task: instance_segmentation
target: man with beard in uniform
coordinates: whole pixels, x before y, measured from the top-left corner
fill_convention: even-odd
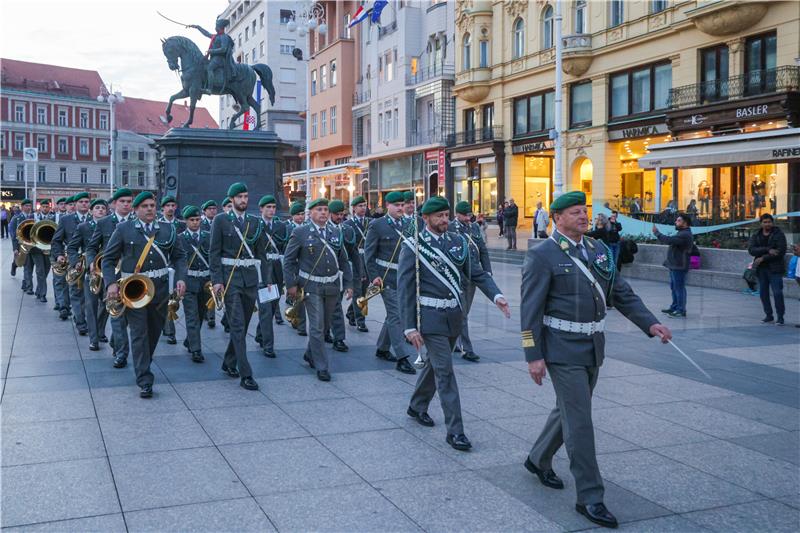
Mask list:
[[[356,244],[348,252],[353,273],[353,297],[351,303],[348,307],[346,315],[351,326],[356,326],[359,332],[368,332],[364,317],[356,303],[358,298],[364,296],[369,283],[364,257],[365,243],[370,219],[366,217],[367,203],[363,196],[358,196],[351,201],[352,217],[344,222],[344,226],[349,226],[355,234]]]

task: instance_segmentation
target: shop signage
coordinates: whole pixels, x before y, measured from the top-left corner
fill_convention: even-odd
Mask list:
[[[439,151],[437,150],[432,150],[425,152],[425,159],[428,160],[437,160],[439,156]]]
[[[749,106],[736,109],[736,118],[747,118],[765,115],[768,114],[768,107],[765,103],[761,105]]]
[[[438,187],[445,187],[445,150],[442,148],[438,150]]]
[[[617,140],[637,138],[653,136],[663,134],[668,132],[666,124],[659,124],[653,125],[626,128],[609,131],[608,134],[609,140]]]
[[[668,115],[669,128],[672,132],[698,129],[707,129],[713,126],[728,125],[739,125],[744,121],[764,120],[783,117],[786,113],[780,100],[771,102],[749,105],[731,106],[721,109],[688,115],[673,113]]]
[[[24,199],[25,195],[25,190],[22,188],[2,188],[0,191],[0,201],[9,201],[20,200]]]
[[[516,154],[532,152],[537,152],[547,150],[551,150],[554,145],[553,141],[549,141],[531,142],[515,145],[512,148],[512,154]]]
[[[792,148],[788,148],[772,149],[772,159],[789,159],[800,158],[800,147],[796,147]]]

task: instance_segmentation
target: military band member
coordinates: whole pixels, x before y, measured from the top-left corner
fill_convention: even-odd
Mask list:
[[[230,339],[224,357],[222,369],[229,377],[240,377],[240,386],[248,390],[258,390],[259,386],[253,378],[246,351],[246,337],[248,328],[258,296],[258,290],[272,283],[272,273],[268,264],[260,259],[264,254],[268,241],[264,234],[263,227],[259,218],[247,214],[248,198],[247,186],[243,183],[233,183],[228,190],[228,196],[232,201],[231,212],[217,215],[212,224],[209,258],[213,290],[224,293],[224,302],[230,329]]]
[[[349,226],[355,234],[356,244],[348,252],[353,273],[353,297],[346,313],[350,326],[356,326],[359,332],[368,332],[364,317],[356,303],[357,299],[365,294],[369,282],[364,257],[365,243],[370,219],[366,218],[367,203],[363,196],[358,196],[351,201],[351,207],[353,216],[344,222],[344,226]]]
[[[396,362],[396,370],[407,374],[417,374],[408,359],[412,354],[411,349],[405,341],[398,308],[397,289],[397,275],[398,261],[404,236],[405,226],[402,218],[404,203],[403,192],[393,191],[385,196],[386,215],[372,221],[366,238],[365,249],[365,260],[368,276],[372,284],[382,287],[381,297],[386,311],[386,317],[377,341],[376,357],[392,362]],[[394,350],[394,356],[390,351],[391,346]]]
[[[347,256],[339,229],[328,226],[329,212],[327,199],[319,198],[308,204],[310,216],[309,222],[294,229],[288,243],[284,258],[284,277],[289,297],[295,298],[300,287],[304,290],[309,329],[309,343],[303,359],[316,371],[318,379],[322,381],[331,381],[329,363],[323,340],[326,324],[330,324],[340,294],[343,290],[348,301],[352,296],[351,282],[352,278]]]
[[[260,259],[267,262],[272,272],[272,282],[278,286],[279,294],[283,291],[283,252],[288,241],[289,233],[287,225],[275,217],[277,202],[273,195],[265,195],[260,199],[259,204],[264,233],[268,242],[265,251],[265,255]],[[261,347],[265,356],[269,358],[275,358],[274,345],[273,318],[280,315],[280,298],[272,301],[258,304],[259,314],[259,325],[256,340]]]
[[[169,267],[175,269],[175,289],[179,297],[185,295],[187,270],[185,250],[177,240],[175,225],[162,223],[156,220],[156,203],[153,193],[146,191],[138,194],[132,203],[136,218],[118,224],[104,250],[102,262],[103,277],[107,284],[107,296],[111,299],[120,297],[120,283],[131,274],[139,274],[150,278],[154,286],[154,297],[145,307],[134,309],[126,308],[124,312],[131,341],[130,347],[132,352],[137,384],[140,388],[140,398],[152,397],[154,376],[150,369],[153,354],[158,342],[167,313],[166,302],[170,294]],[[121,279],[117,281],[114,273],[120,260]]]
[[[586,237],[588,221],[585,193],[574,191],[559,196],[550,206],[555,226],[553,234],[540,245],[528,251],[523,269],[521,294],[522,298],[521,316],[522,344],[531,377],[540,386],[548,370],[556,395],[556,405],[525,462],[525,467],[547,487],[561,489],[565,485],[552,469],[552,460],[561,445],[565,444],[576,486],[577,496],[576,510],[593,522],[606,527],[617,527],[617,520],[603,504],[604,486],[597,463],[591,409],[591,398],[604,357],[604,327],[607,304],[613,306],[649,336],[658,336],[666,343],[672,333],[657,320],[625,281],[617,276],[611,252],[603,242]]]
[[[342,235],[342,243],[348,256],[348,262],[352,278],[355,279],[352,268],[351,254],[358,254],[354,249],[357,243],[355,231],[352,227],[343,225],[345,210],[345,205],[341,200],[335,199],[328,203],[329,216],[328,227],[335,229]],[[341,352],[346,352],[350,349],[344,341],[346,335],[344,317],[344,313],[342,307],[342,299],[343,293],[340,291],[334,311],[330,319],[330,324],[326,323],[325,334],[325,342],[331,343],[334,350]]]
[[[13,217],[9,225],[9,230],[11,237],[15,260],[22,251],[18,240],[16,231],[19,225],[26,220],[34,219],[32,201],[26,197],[20,204],[20,212]],[[33,275],[34,263],[30,253],[27,253],[23,269],[23,280],[21,288],[23,292],[29,295],[33,295]],[[12,274],[14,270],[12,267]]]
[[[211,225],[212,222],[217,213],[218,208],[217,203],[213,200],[208,200],[201,205],[202,214],[201,221],[201,230],[210,231]]]
[[[29,255],[32,259],[36,277],[36,286],[35,295],[38,301],[42,303],[46,303],[47,283],[47,278],[50,271],[50,261],[49,256],[38,246],[31,249]],[[44,220],[49,220],[55,222],[55,213],[51,212],[51,199],[44,199],[40,201],[40,211],[34,214],[33,219],[37,222]],[[54,288],[54,298],[56,302],[55,310],[60,310],[59,297],[55,297],[55,286]]]
[[[73,199],[76,206],[76,212],[70,215],[65,213],[61,216],[51,244],[51,259],[57,262],[68,261],[66,248],[79,225],[91,217],[89,213],[90,200],[88,192],[82,192],[75,195]],[[67,306],[62,308],[60,312],[60,320],[66,320],[70,314],[70,306],[74,309],[74,322],[80,335],[85,336],[88,332],[85,315],[83,307],[84,301],[82,288],[76,284],[69,286],[66,281],[66,273],[62,276],[57,276],[54,272],[54,280],[59,277],[61,281],[57,287],[65,293],[61,300],[67,302]]]
[[[306,222],[306,207],[304,202],[293,202],[290,206],[290,218],[287,222],[287,227],[290,237],[296,228],[303,226]],[[298,311],[299,319],[297,326],[295,328],[299,336],[307,336],[307,329],[305,303],[301,302],[296,307]],[[287,305],[290,305],[291,299],[287,293]]]
[[[398,279],[400,311],[405,336],[417,350],[427,348],[427,359],[418,379],[407,413],[422,425],[433,426],[434,422],[427,412],[429,404],[438,391],[447,427],[446,442],[456,450],[465,451],[472,447],[464,433],[458,388],[453,368],[452,354],[455,343],[462,330],[464,299],[461,280],[466,276],[501,310],[506,317],[510,316],[508,304],[490,275],[482,269],[476,257],[469,253],[466,238],[448,230],[450,204],[443,197],[433,196],[422,206],[422,216],[426,226],[419,233],[404,243],[399,260]]]
[[[183,300],[183,305],[187,335],[184,344],[190,353],[193,362],[200,363],[204,361],[201,346],[201,328],[205,316],[208,309],[206,305],[210,296],[204,285],[210,281],[209,249],[210,245],[210,232],[202,229],[201,213],[199,208],[195,206],[186,206],[182,213],[187,228],[179,236],[187,257],[187,267],[186,290]]]
[[[89,350],[98,351],[100,342],[108,342],[105,332],[108,314],[100,296],[93,293],[90,289],[90,282],[89,266],[88,259],[84,264],[84,278],[81,284],[76,283],[72,287],[82,290],[82,309],[85,314],[86,325],[89,336]],[[107,210],[107,202],[102,199],[93,199],[90,205],[91,210],[89,215],[75,230],[67,246],[67,254],[70,267],[75,267],[81,256],[87,254],[87,248],[95,229],[96,221],[106,216]]]
[[[232,209],[232,202],[230,198],[227,197],[223,199],[222,204],[222,208],[224,213],[230,213]]]
[[[131,212],[133,193],[129,188],[120,188],[112,195],[113,209],[106,217],[96,221],[94,232],[88,244],[86,251],[86,259],[90,272],[94,272],[94,262],[97,255],[104,252],[118,223],[136,219],[135,215]],[[118,318],[111,317],[112,335],[111,343],[114,353],[113,367],[118,368],[124,368],[127,364],[127,360],[129,353],[129,341],[127,331],[127,318],[125,312]],[[106,287],[113,281],[104,277],[103,282]],[[114,281],[119,277],[115,276]]]
[[[469,202],[461,201],[456,204],[455,213],[455,219],[450,223],[449,230],[461,234],[466,240],[469,246],[468,251],[470,255],[477,258],[483,270],[492,276],[492,269],[488,251],[479,226],[471,221],[472,210]],[[468,317],[473,301],[476,287],[468,275],[463,278],[464,284],[464,317],[460,341],[463,353],[462,358],[472,362],[478,362],[480,358],[475,352],[469,336]]]
[[[75,201],[74,196],[72,197],[68,197],[66,200],[66,206],[67,214],[71,214],[75,212],[76,211],[75,206]]]
[[[415,207],[415,196],[413,191],[404,191],[403,194],[404,205],[403,206],[403,218],[406,223],[412,222],[416,216]]]
[[[232,209],[231,199],[226,196],[221,203],[223,212],[226,214],[230,213]],[[229,333],[230,329],[229,324],[227,318],[227,312],[223,309],[223,315],[221,321],[225,333]],[[213,218],[212,221],[213,224]]]
[[[158,223],[170,224],[174,226],[177,234],[182,234],[186,227],[186,224],[178,219],[175,214],[178,207],[177,202],[173,196],[167,194],[160,202],[162,214],[158,219]],[[164,326],[163,334],[168,344],[176,344],[176,334],[174,322],[167,317]]]

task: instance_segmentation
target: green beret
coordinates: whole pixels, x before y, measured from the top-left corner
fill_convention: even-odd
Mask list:
[[[443,211],[449,210],[450,206],[449,202],[445,198],[438,196],[432,196],[423,204],[421,213],[427,215]]]
[[[291,204],[290,209],[290,215],[294,215],[305,212],[305,204],[301,202],[295,202]]]
[[[142,191],[133,199],[132,205],[134,208],[138,207],[142,202],[148,199],[155,199],[154,194],[149,191]]]
[[[323,197],[320,197],[310,202],[307,207],[310,210],[318,206],[326,206],[326,208],[329,204],[328,199]]]
[[[51,200],[46,198],[39,201],[40,205],[49,205],[51,204]]]
[[[94,208],[97,205],[102,205],[106,207],[108,205],[107,201],[101,198],[96,198],[90,202],[90,208]]]
[[[227,197],[231,198],[238,195],[242,193],[248,192],[247,185],[241,182],[238,182],[231,184],[227,192]]]
[[[395,203],[404,202],[404,193],[400,191],[393,191],[388,193],[385,197],[385,203]]]
[[[182,213],[183,218],[186,219],[193,217],[197,217],[201,216],[201,210],[196,206],[188,205],[183,208]]]
[[[62,203],[67,203],[68,199],[69,198],[63,197],[59,198],[56,201],[57,204]]]
[[[222,207],[224,207],[232,202],[232,200],[228,197],[226,197],[222,202]]]
[[[168,203],[177,203],[176,199],[172,196],[170,195],[166,195],[168,196],[163,197],[160,203],[160,206],[163,207]]]
[[[76,201],[74,196],[70,196],[70,197],[65,198],[65,203],[70,204],[74,203]]]
[[[30,199],[26,198],[22,200],[21,203],[22,206],[27,205],[31,205],[32,203],[32,201]]]
[[[273,204],[277,204],[277,202],[274,196],[272,195],[265,195],[260,199],[259,203],[259,207],[263,207],[264,205]]]
[[[200,209],[204,211],[210,207],[217,207],[217,203],[213,200],[208,200],[202,204]]]
[[[68,199],[68,203],[75,202],[82,199],[86,198],[90,198],[90,197],[89,193],[84,191],[76,194]]]
[[[328,203],[329,211],[332,213],[339,213],[345,211],[345,205],[341,200],[335,199]]]
[[[413,191],[407,191],[403,192],[403,200],[406,202],[413,202],[415,198],[415,195]]]
[[[128,188],[118,188],[112,196],[110,200],[115,201],[122,197],[133,197],[133,192]]]
[[[350,206],[355,206],[362,203],[366,203],[366,199],[362,196],[358,196],[354,198],[350,201]]]
[[[456,204],[455,208],[455,212],[459,214],[466,215],[471,213],[472,209],[468,201],[461,201]]]
[[[572,191],[560,195],[554,199],[550,206],[550,211],[559,211],[575,205],[586,205],[586,196],[584,192],[580,191]]]

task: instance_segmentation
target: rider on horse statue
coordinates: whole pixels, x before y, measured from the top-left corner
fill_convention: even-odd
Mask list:
[[[234,40],[225,33],[225,29],[231,22],[226,18],[217,18],[215,26],[216,34],[212,34],[198,25],[189,26],[198,30],[205,36],[211,39],[206,56],[209,61],[207,65],[207,80],[204,92],[208,94],[220,94],[230,82],[234,80],[235,72],[235,64],[233,58]]]

